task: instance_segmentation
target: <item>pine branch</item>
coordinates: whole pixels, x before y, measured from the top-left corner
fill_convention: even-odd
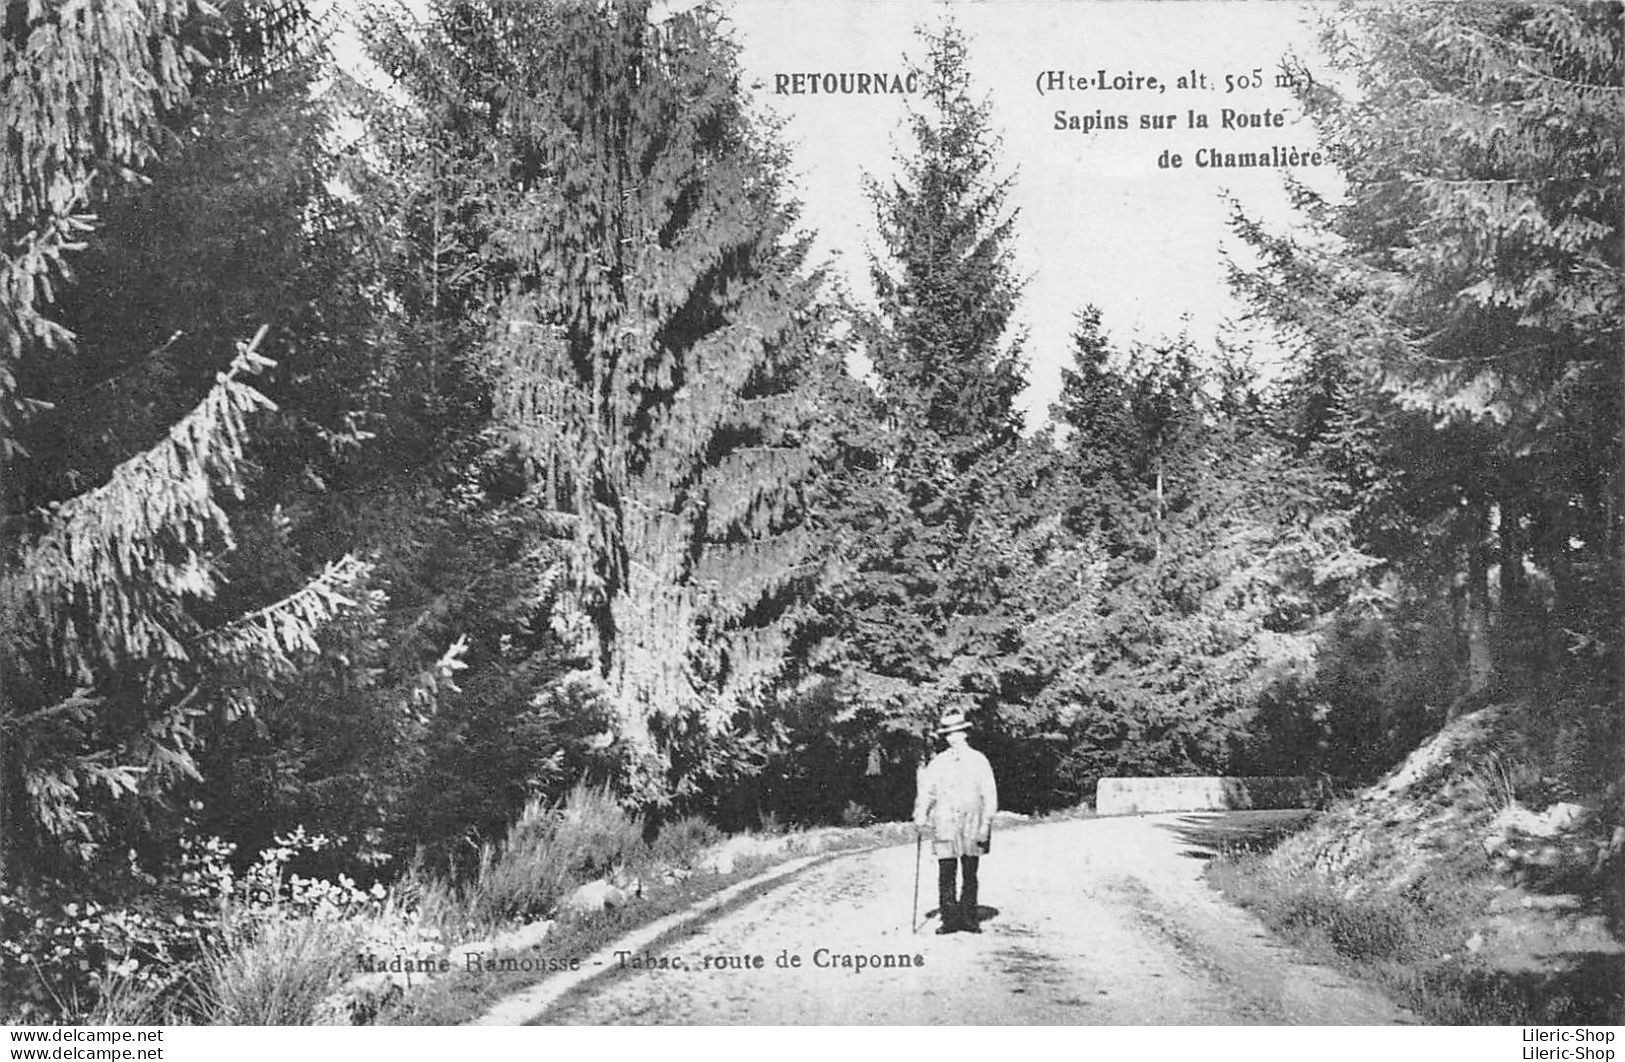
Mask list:
[[[71,670],[85,672],[93,662],[115,665],[152,654],[185,655],[152,604],[171,594],[207,598],[214,590],[213,572],[204,554],[212,543],[231,544],[230,525],[212,495],[217,481],[237,491],[248,414],[276,407],[242,379],[274,363],[256,352],[268,329],[263,325],[196,407],[173,426],[158,444],[116,466],[105,484],[37,513],[46,530],[20,554],[15,575],[6,580],[4,595],[19,602],[19,613],[31,613],[43,642],[57,650]]]
[[[344,609],[359,607],[361,603],[346,594],[370,575],[373,566],[347,554],[338,561],[328,564],[321,574],[296,591],[209,633],[203,640],[203,649],[212,658],[237,662],[257,662],[288,666],[297,654],[319,652],[316,634],[320,627]]]

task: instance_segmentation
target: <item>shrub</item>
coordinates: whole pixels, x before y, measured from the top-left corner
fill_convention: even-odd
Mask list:
[[[868,807],[857,801],[848,801],[841,814],[841,822],[842,826],[851,828],[869,825],[875,821],[875,817]]]
[[[572,877],[580,881],[589,881],[604,875],[617,866],[639,864],[646,856],[641,819],[628,815],[605,788],[592,788],[579,784],[570,794],[561,812],[557,814],[551,836],[551,843],[558,848]]]
[[[1240,902],[1259,911],[1266,921],[1292,934],[1319,938],[1344,957],[1359,961],[1411,958],[1423,950],[1426,932],[1418,910],[1405,897],[1377,894],[1367,897],[1347,897],[1313,872],[1294,874],[1264,870],[1268,863],[1256,856],[1231,857],[1233,864],[1249,868],[1231,886]]]
[[[138,970],[126,973],[115,968],[98,977],[94,1007],[80,1024],[99,1025],[172,1025],[181,1023],[182,992],[187,980],[176,968],[167,977],[153,976],[150,972]]]
[[[391,886],[390,899],[392,907],[399,911],[410,913],[421,935],[452,941],[468,939],[482,929],[472,910],[472,889],[460,888],[450,877],[432,873],[418,860]]]
[[[199,893],[220,895],[219,924],[196,967],[194,1007],[200,1020],[219,1025],[310,1024],[318,1004],[354,970],[354,956],[364,938],[403,920],[380,884],[363,891],[345,874],[332,881],[289,873],[288,866],[294,859],[325,850],[334,843],[324,836],[309,836],[302,828],[278,837],[240,877],[210,862],[200,874]]]
[[[364,891],[342,874],[335,882],[289,873],[290,862],[330,848],[330,839],[298,829],[279,837],[241,874],[231,864],[236,847],[216,838],[182,839],[174,875],[159,879],[141,870],[131,852],[125,865],[109,863],[87,882],[49,882],[0,888],[0,1022],[40,1022],[150,1024],[205,1018],[231,996],[231,987],[261,965],[272,970],[278,953],[299,950],[274,927],[303,920],[319,923],[334,941],[378,923],[388,906],[382,885]],[[66,893],[77,898],[65,904],[52,898]]]
[[[212,1024],[247,1025],[311,1025],[318,1004],[352,972],[357,935],[354,927],[339,920],[296,916],[257,920],[227,933],[223,943],[207,952],[199,968],[198,1009],[202,1018]]]
[[[131,850],[122,863],[111,858],[71,881],[53,879],[0,885],[0,1021],[90,1023],[134,1013],[165,1010],[173,1004],[188,967],[218,932],[221,907],[239,885],[229,863],[235,847],[215,838],[181,841],[175,876],[159,879],[143,871]]]
[[[651,858],[659,863],[670,866],[685,867],[692,866],[701,853],[710,846],[719,842],[723,836],[720,830],[699,816],[688,816],[665,824],[660,829],[650,849]]]
[[[469,909],[476,919],[490,924],[545,915],[574,886],[607,874],[615,866],[640,864],[647,854],[640,820],[627,814],[605,789],[577,785],[561,807],[549,807],[537,800],[529,802],[502,845],[482,848],[479,872],[472,888]]]
[[[167,904],[138,905],[120,897],[78,900],[64,904],[52,899],[63,894],[77,895],[54,881],[40,887],[8,886],[0,892],[0,1023],[34,1023],[45,1022],[88,1023],[113,1012],[153,1006],[175,985],[177,965],[196,955],[200,939],[212,930],[210,914]]]
[[[1463,769],[1463,782],[1465,787],[1475,798],[1479,805],[1493,812],[1498,812],[1515,806],[1519,803],[1518,778],[1515,767],[1495,751],[1491,751]]]

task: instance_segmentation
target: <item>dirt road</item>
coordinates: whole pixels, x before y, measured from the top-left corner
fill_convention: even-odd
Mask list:
[[[1325,968],[1306,965],[1268,937],[1254,919],[1218,898],[1199,878],[1208,852],[1192,835],[1205,827],[1201,815],[1063,821],[1000,832],[982,866],[983,934],[936,936],[936,918],[909,932],[915,853],[909,846],[842,858],[807,870],[784,885],[651,950],[623,955],[616,971],[557,1003],[539,1019],[547,1023],[626,1024],[1392,1024],[1414,1020],[1384,997]],[[921,876],[920,911],[934,907],[934,866],[927,851]]]

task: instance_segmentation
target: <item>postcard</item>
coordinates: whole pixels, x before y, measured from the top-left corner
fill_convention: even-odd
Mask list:
[[[833,1030],[922,1027],[933,1046],[970,1027],[1099,1026],[1104,1050],[1521,1051],[1521,1058],[1612,1059],[1624,1007],[1621,644],[1622,7],[1617,3],[842,0],[425,0],[355,5],[9,4],[4,33],[0,433],[5,466],[0,786],[0,1009],[14,1057],[172,1058],[241,1045],[261,1025],[275,1050],[334,1052],[365,1034],[390,1053],[537,1049],[535,1026],[816,1026],[809,1044],[846,1049]]]

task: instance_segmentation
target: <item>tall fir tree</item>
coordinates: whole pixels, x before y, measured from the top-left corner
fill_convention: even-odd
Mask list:
[[[605,738],[623,760],[632,797],[660,800],[693,796],[699,781],[751,770],[759,759],[748,721],[783,662],[803,590],[818,580],[824,553],[806,523],[800,493],[817,466],[823,419],[819,405],[821,312],[781,184],[782,157],[745,113],[734,55],[714,13],[703,8],[652,23],[646,3],[566,3],[539,5],[450,3],[418,70],[443,70],[470,98],[445,114],[478,116],[465,132],[488,140],[504,202],[485,253],[504,263],[486,348],[498,422],[533,477],[530,496],[564,549],[564,570],[577,606],[574,630],[612,707]]]
[[[920,35],[927,51],[923,67],[913,69],[922,87],[923,106],[908,115],[911,150],[897,154],[897,175],[886,181],[868,180],[882,249],[871,257],[870,273],[879,312],[865,318],[862,336],[877,379],[888,423],[907,437],[923,431],[953,459],[953,472],[963,471],[980,456],[1013,443],[1022,424],[1014,403],[1025,383],[1020,337],[1007,335],[1020,290],[1010,240],[1018,214],[1006,205],[1013,177],[997,173],[999,143],[989,124],[990,104],[974,97],[968,66],[967,43],[957,27],[948,22],[936,33]]]
[[[1458,694],[1487,694],[1502,681],[1549,671],[1564,661],[1590,660],[1595,673],[1617,672],[1622,531],[1620,349],[1625,290],[1620,234],[1625,77],[1620,4],[1545,3],[1352,6],[1329,24],[1324,38],[1331,61],[1350,75],[1355,91],[1343,96],[1326,78],[1304,88],[1303,103],[1340,160],[1350,190],[1345,202],[1330,205],[1300,189],[1305,216],[1333,240],[1294,243],[1238,217],[1238,231],[1262,252],[1263,269],[1237,275],[1242,290],[1302,345],[1305,442],[1342,455],[1346,482],[1361,494],[1361,523],[1373,548],[1392,560],[1420,592],[1450,599],[1462,654]]]
[[[988,124],[989,105],[974,96],[964,35],[951,23],[921,35],[926,59],[915,68],[922,100],[907,118],[909,142],[898,150],[895,177],[868,182],[880,239],[869,269],[879,306],[856,315],[858,340],[873,369],[873,394],[861,396],[860,426],[848,436],[840,497],[833,502],[846,538],[847,578],[825,607],[841,653],[845,705],[835,720],[865,772],[881,779],[874,801],[890,806],[908,781],[903,766],[919,758],[934,715],[949,707],[991,710],[1018,638],[1001,602],[1007,560],[999,549],[1015,518],[1012,467],[1021,460],[1021,418],[1014,402],[1025,382],[1020,337],[1010,323],[1020,289],[1009,244],[1016,214],[1006,206],[1012,178],[997,173],[998,141]]]
[[[72,310],[61,281],[71,252],[97,246],[98,232],[82,212],[95,202],[115,203],[124,181],[144,168],[167,178],[154,163],[200,76],[197,67],[207,53],[216,77],[280,62],[300,20],[256,22],[267,10],[251,5],[226,18],[191,4],[142,3],[69,11],[55,4],[9,6],[4,26],[5,92],[3,326],[0,384],[10,418],[4,426],[6,522],[0,588],[4,672],[0,679],[0,855],[37,873],[65,852],[88,857],[104,840],[138,838],[148,813],[164,805],[178,783],[197,777],[197,754],[207,717],[252,712],[266,687],[295,673],[317,651],[317,632],[338,613],[363,602],[355,593],[367,567],[350,556],[334,558],[312,578],[310,567],[260,594],[222,594],[228,560],[238,541],[232,509],[248,484],[251,425],[275,406],[255,384],[270,368],[270,323],[243,318],[202,339],[180,387],[129,390],[135,377],[166,366],[179,336],[138,345],[113,329],[76,336],[55,315]],[[77,91],[80,79],[102,86],[96,94]]]

